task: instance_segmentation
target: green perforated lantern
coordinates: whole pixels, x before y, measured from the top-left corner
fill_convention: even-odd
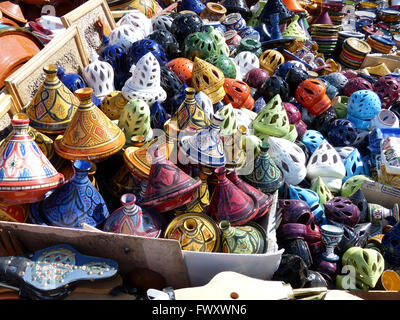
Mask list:
[[[184,56],[188,59],[193,61],[195,57],[202,59],[206,59],[209,57],[217,54],[217,49],[216,45],[210,35],[206,33],[202,32],[196,32],[187,36],[184,41]]]
[[[127,145],[131,145],[131,138],[134,136],[142,136],[146,137],[146,140],[150,140],[153,135],[153,132],[150,125],[150,109],[147,103],[141,99],[136,98],[129,101],[126,105],[122,111],[117,125],[121,128],[125,135],[126,139]]]
[[[221,134],[222,136],[227,135],[231,135],[236,132],[237,128],[237,124],[236,115],[233,106],[230,104],[226,104],[223,108],[219,109],[216,113],[224,117],[224,119],[220,124],[220,128]]]
[[[223,73],[225,77],[226,78],[236,79],[236,68],[234,63],[228,56],[222,55],[214,55],[207,58],[206,61],[212,64],[216,67],[220,69]]]
[[[318,195],[320,200],[320,204],[322,208],[324,203],[334,198],[334,196],[324,182],[321,177],[318,177],[314,182],[311,187],[311,190],[316,192]]]
[[[283,137],[289,134],[290,130],[290,126],[288,117],[281,98],[279,94],[277,94],[269,101],[267,105],[263,107],[252,124],[256,135],[265,135],[279,137]]]

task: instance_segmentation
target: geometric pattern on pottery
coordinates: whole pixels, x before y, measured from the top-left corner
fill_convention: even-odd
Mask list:
[[[61,133],[65,130],[75,111],[79,104],[79,101],[75,95],[58,79],[55,66],[51,65],[44,69],[46,74],[46,78],[34,97],[30,103],[26,108],[26,112],[31,122],[31,126],[42,132],[55,133]]]

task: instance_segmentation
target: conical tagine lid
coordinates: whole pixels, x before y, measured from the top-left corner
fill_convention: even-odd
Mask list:
[[[189,160],[191,164],[214,168],[223,166],[226,164],[226,160],[223,143],[220,133],[220,125],[224,117],[214,113],[213,121],[209,127],[203,129],[194,135],[180,138],[179,143],[180,148],[179,149],[183,158]]]
[[[208,215],[214,218],[218,222],[224,220],[228,220],[231,225],[241,225],[253,219],[258,215],[259,209],[257,201],[245,193],[226,177],[226,169],[223,167],[215,169],[215,174],[217,175],[218,181],[211,198],[208,210]]]
[[[164,212],[172,210],[191,202],[197,194],[197,190],[201,184],[201,180],[198,178],[194,179],[188,175],[171,162],[166,159],[164,155],[159,156],[157,152],[150,170],[149,178],[145,196],[143,201],[140,205],[145,208],[148,207],[153,208],[158,212]]]
[[[82,228],[82,222],[95,227],[99,227],[109,216],[109,212],[104,200],[101,195],[89,180],[88,175],[91,169],[91,163],[84,160],[76,160],[73,164],[74,174],[71,180],[66,183],[62,186],[58,188],[42,201],[31,205],[30,210],[30,218],[34,223],[39,224],[71,228]]]
[[[173,121],[177,121],[177,127],[180,131],[184,130],[189,127],[195,130],[199,130],[209,125],[210,123],[204,112],[197,102],[194,97],[196,92],[194,88],[189,87],[184,90],[186,95],[185,99],[171,119],[171,123]]]
[[[74,115],[63,136],[59,136],[54,142],[56,152],[62,157],[69,160],[75,160],[79,159],[86,160],[102,160],[119,151],[125,145],[125,136],[119,127],[115,124],[97,107],[91,101],[93,90],[90,88],[82,88],[75,91],[80,101],[80,106]]]
[[[79,99],[61,82],[57,76],[57,69],[56,65],[48,65],[44,70],[46,77],[43,83],[36,93],[34,97],[26,108],[26,113],[30,120],[30,125],[39,131],[46,133],[61,133],[65,130],[79,105]]]
[[[7,203],[32,203],[42,200],[47,192],[61,185],[64,181],[64,176],[56,170],[40,149],[33,139],[28,133],[29,120],[25,114],[17,113],[11,121],[13,127],[13,131],[7,139],[5,143],[1,144],[0,151],[0,201]]]

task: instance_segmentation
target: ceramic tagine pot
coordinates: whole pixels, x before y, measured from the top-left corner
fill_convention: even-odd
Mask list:
[[[268,152],[268,143],[264,141],[260,146],[260,153],[256,159],[254,163],[254,168],[251,174],[243,176],[244,180],[254,187],[266,193],[270,193],[275,191],[283,185],[284,181],[282,173],[270,156]]]
[[[188,135],[180,138],[179,143],[179,150],[182,160],[180,161],[186,160],[195,165],[204,166],[210,168],[215,168],[223,166],[226,164],[226,160],[223,143],[220,133],[220,125],[224,118],[220,115],[214,113],[213,119],[211,124],[194,135]]]
[[[192,213],[176,216],[169,224],[165,232],[165,238],[178,240],[183,250],[203,252],[218,252],[220,249],[221,239],[220,232],[217,225],[211,218],[206,215]]]
[[[226,170],[223,166],[214,170],[217,177],[218,181],[213,192],[208,210],[208,215],[214,218],[218,222],[224,220],[228,220],[232,226],[242,225],[258,216],[259,209],[257,201],[253,198],[249,196],[237,187],[226,176]]]
[[[0,220],[2,221],[17,222],[25,223],[27,221],[29,214],[29,205],[27,204],[18,204],[12,205],[0,202]]]
[[[40,51],[44,46],[38,37],[26,29],[15,26],[6,26],[0,18],[0,24],[4,25],[0,28],[0,48],[3,48],[0,52],[0,88],[4,87],[4,81],[20,67]]]
[[[139,181],[136,177],[131,174],[127,166],[123,165],[117,172],[113,177],[111,182],[108,186],[108,191],[113,195],[118,198],[127,193],[135,193],[140,191],[140,185]],[[137,149],[141,147],[145,144],[145,136],[134,136],[131,140],[133,147]]]
[[[235,186],[251,197],[256,199],[259,208],[259,212],[255,219],[257,219],[269,213],[273,200],[273,195],[264,193],[239,178],[238,174],[232,170],[228,170],[227,175],[228,179],[235,184]]]
[[[56,138],[54,142],[55,151],[62,157],[69,160],[85,159],[95,161],[102,160],[121,150],[125,143],[125,136],[119,127],[115,124],[98,108],[91,102],[93,91],[91,88],[82,88],[75,91],[75,93],[80,100],[80,104],[78,109],[75,113],[63,135]]]
[[[26,114],[18,113],[13,118],[11,122],[13,129],[12,133],[0,147],[0,201],[9,204],[17,204],[32,203],[44,199],[46,193],[64,183],[64,176],[56,171],[56,170],[40,149],[28,132],[29,120]]]
[[[219,223],[219,227],[222,233],[221,238],[221,251],[224,253],[253,254],[261,254],[266,252],[267,247],[266,234],[262,227],[257,224],[253,222],[248,222],[246,225],[234,227],[230,225],[229,221],[224,220]]]
[[[165,131],[165,136],[162,135],[140,146],[136,145],[134,139],[140,139],[139,136],[133,136],[131,140],[133,145],[132,147],[127,147],[124,152],[123,156],[125,164],[131,174],[140,181],[148,180],[150,172],[152,160],[152,155],[157,151],[163,153],[168,160],[171,155],[177,154],[173,151],[177,142],[175,141],[177,137],[177,130],[175,126],[169,123]]]
[[[103,231],[146,237],[157,238],[161,235],[162,229],[161,230],[162,223],[159,217],[144,210],[142,208],[135,204],[136,198],[134,194],[127,193],[123,195],[120,200],[123,206],[112,213],[103,225]]]
[[[26,113],[30,120],[30,125],[39,131],[45,133],[55,134],[64,132],[75,113],[79,104],[79,100],[59,79],[57,75],[57,65],[48,65],[44,70],[46,77],[43,83],[31,101],[26,107]]]
[[[140,204],[142,208],[152,208],[160,213],[172,210],[191,202],[197,195],[197,190],[201,184],[201,180],[198,178],[194,179],[188,175],[171,162],[166,159],[165,155],[156,152],[151,167],[145,196],[143,200]]]
[[[222,21],[225,17],[227,12],[226,8],[222,5],[218,3],[214,2],[208,2],[205,7],[200,14],[200,16],[203,20],[206,19],[210,21]]]
[[[172,212],[177,215],[188,213],[199,213],[204,214],[210,202],[210,194],[207,181],[208,177],[213,173],[209,168],[202,167],[200,170],[199,177],[201,181],[201,185],[198,191],[198,195],[195,200],[188,204],[178,208]]]
[[[181,131],[185,130],[186,128],[190,128],[194,130],[199,130],[209,125],[210,121],[206,116],[204,112],[201,108],[197,102],[194,97],[196,92],[194,88],[189,87],[185,89],[185,99],[173,116],[171,118],[170,122],[176,122],[178,130]]]
[[[106,205],[101,195],[92,184],[88,178],[88,174],[91,168],[90,162],[83,160],[76,160],[73,164],[75,173],[73,177],[69,182],[58,188],[42,201],[32,204],[30,210],[30,218],[34,223],[39,224],[72,228],[82,228],[82,222],[95,227],[100,227],[105,220],[110,216]]]

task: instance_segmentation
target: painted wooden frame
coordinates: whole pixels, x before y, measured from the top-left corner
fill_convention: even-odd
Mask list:
[[[50,64],[55,64],[64,68],[67,73],[76,73],[81,75],[84,69],[89,63],[88,56],[82,42],[80,32],[77,27],[72,27],[62,31],[38,53],[15,72],[5,80],[5,85],[9,94],[13,95],[15,106],[15,112],[20,112],[32,99],[42,83],[45,77],[43,68]]]
[[[98,18],[102,18],[102,22],[106,24],[106,28],[110,31],[116,27],[116,24],[106,0],[90,0],[85,3],[60,18],[65,28],[73,26],[77,26],[81,32],[83,44],[87,53],[90,55],[92,50],[98,51],[103,42],[101,33],[95,22]]]

